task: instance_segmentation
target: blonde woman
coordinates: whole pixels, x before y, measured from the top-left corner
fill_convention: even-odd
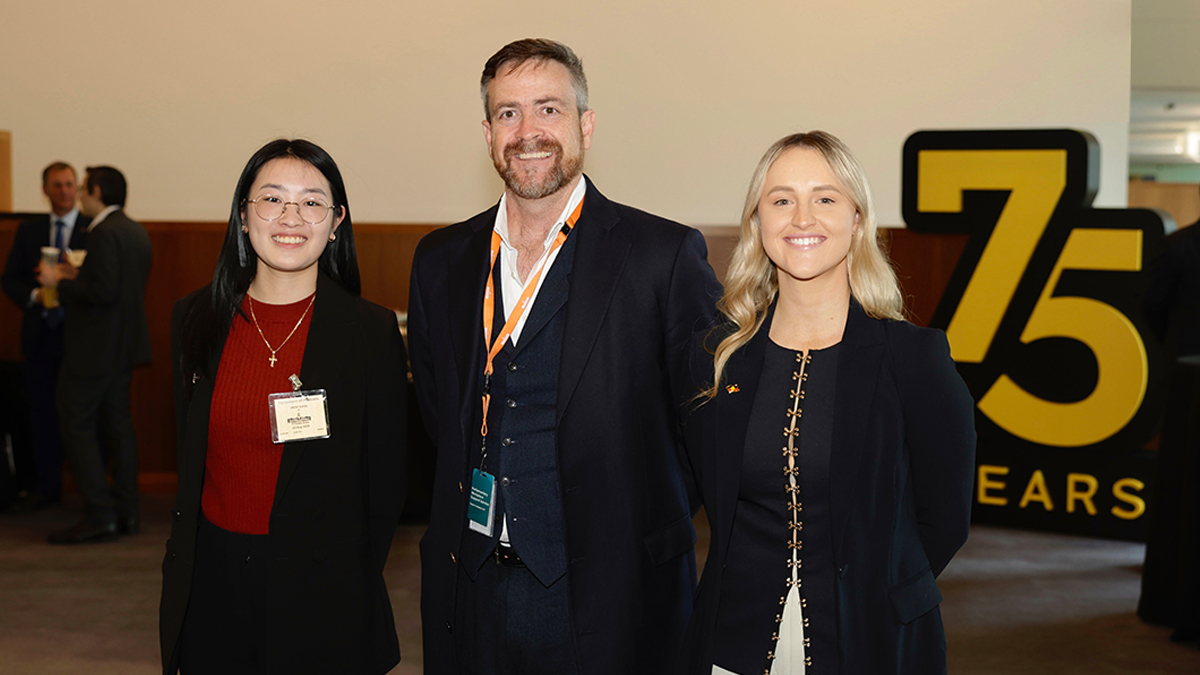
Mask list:
[[[767,151],[754,174],[743,213],[742,229],[719,304],[725,323],[698,338],[692,354],[693,379],[703,392],[692,404],[686,428],[690,461],[711,527],[712,541],[688,631],[684,660],[689,674],[944,673],[945,643],[935,579],[967,538],[975,441],[972,399],[954,367],[944,333],[907,324],[896,277],[878,243],[869,187],[860,165],[839,139],[818,130],[783,138]]]

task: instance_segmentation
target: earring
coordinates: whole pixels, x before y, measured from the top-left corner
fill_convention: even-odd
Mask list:
[[[241,228],[241,232],[245,234],[248,234],[248,227],[244,225]]]
[[[332,242],[336,240],[336,234],[331,232],[330,236],[329,237],[329,241]]]

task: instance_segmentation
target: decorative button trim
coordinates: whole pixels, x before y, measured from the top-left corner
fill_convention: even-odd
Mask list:
[[[782,472],[785,478],[784,489],[791,518],[787,523],[791,536],[786,545],[790,555],[786,565],[790,573],[784,584],[787,589],[795,588],[799,591],[802,587],[802,579],[799,574],[803,564],[799,553],[803,550],[803,522],[800,515],[803,511],[801,469],[798,459],[799,449],[796,440],[800,433],[799,423],[803,416],[802,402],[805,398],[804,386],[808,379],[808,367],[813,358],[809,353],[797,352],[795,356],[798,369],[792,373],[792,378],[798,384],[788,392],[792,402],[785,412],[785,424],[783,432],[786,443],[782,449],[782,457],[786,460]],[[774,648],[767,653],[767,666],[763,675],[771,675],[771,663],[775,658]],[[802,645],[806,652],[811,648],[810,638],[804,637]],[[809,627],[809,618],[802,613],[800,617],[805,628]],[[788,598],[787,593],[780,598],[780,607],[786,607]],[[777,629],[772,635],[772,644],[778,643],[780,636]],[[801,611],[807,606],[806,599],[801,592],[800,599]],[[775,616],[777,626],[782,623],[784,610]],[[807,668],[811,668],[811,657],[805,654],[804,659]]]

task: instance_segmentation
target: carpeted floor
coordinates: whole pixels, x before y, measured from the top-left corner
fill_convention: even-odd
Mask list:
[[[1143,545],[983,527],[977,527],[963,550],[939,580],[945,599],[942,609],[947,629],[951,673],[958,675],[1053,675],[1123,673],[1167,674],[1200,673],[1200,649],[1169,642],[1167,629],[1143,625],[1135,616]],[[160,672],[157,636],[157,610],[161,562],[169,526],[170,497],[151,495],[143,499],[143,533],[114,543],[71,547],[52,547],[44,543],[47,531],[72,524],[78,516],[78,502],[69,500],[67,507],[24,516],[0,515],[0,675],[41,675],[45,674],[136,675]],[[418,608],[419,576],[417,545],[424,527],[399,527],[386,573],[396,616],[403,661],[392,673],[417,675],[422,669]]]

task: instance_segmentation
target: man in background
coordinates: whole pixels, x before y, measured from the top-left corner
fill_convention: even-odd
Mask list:
[[[1178,357],[1200,354],[1200,222],[1180,229],[1163,239],[1162,244],[1148,271],[1149,284],[1143,299],[1143,308],[1148,324],[1165,348],[1168,363],[1172,366]]]
[[[61,503],[63,453],[55,404],[55,388],[64,351],[64,310],[61,306],[48,308],[44,304],[43,290],[37,279],[37,269],[43,247],[54,247],[60,250],[85,250],[89,217],[81,215],[77,207],[77,175],[72,166],[64,162],[53,162],[42,172],[43,190],[50,204],[50,215],[27,220],[19,225],[2,276],[3,290],[23,312],[21,340],[29,402],[29,419],[32,455],[15,452],[16,485],[21,494],[11,508],[13,513],[25,513]]]
[[[85,502],[85,518],[75,525],[49,535],[50,544],[71,544],[115,540],[121,534],[136,534],[140,529],[137,487],[137,447],[129,406],[133,366],[150,361],[150,344],[144,305],[145,290],[152,256],[150,240],[143,226],[129,218],[122,210],[126,200],[126,179],[115,167],[88,167],[81,196],[81,213],[91,217],[87,256],[79,268],[66,263],[41,267],[39,278],[44,285],[57,285],[59,298],[69,318],[65,327],[65,352],[56,395],[65,454]],[[99,438],[111,456],[112,487],[108,483]]]

